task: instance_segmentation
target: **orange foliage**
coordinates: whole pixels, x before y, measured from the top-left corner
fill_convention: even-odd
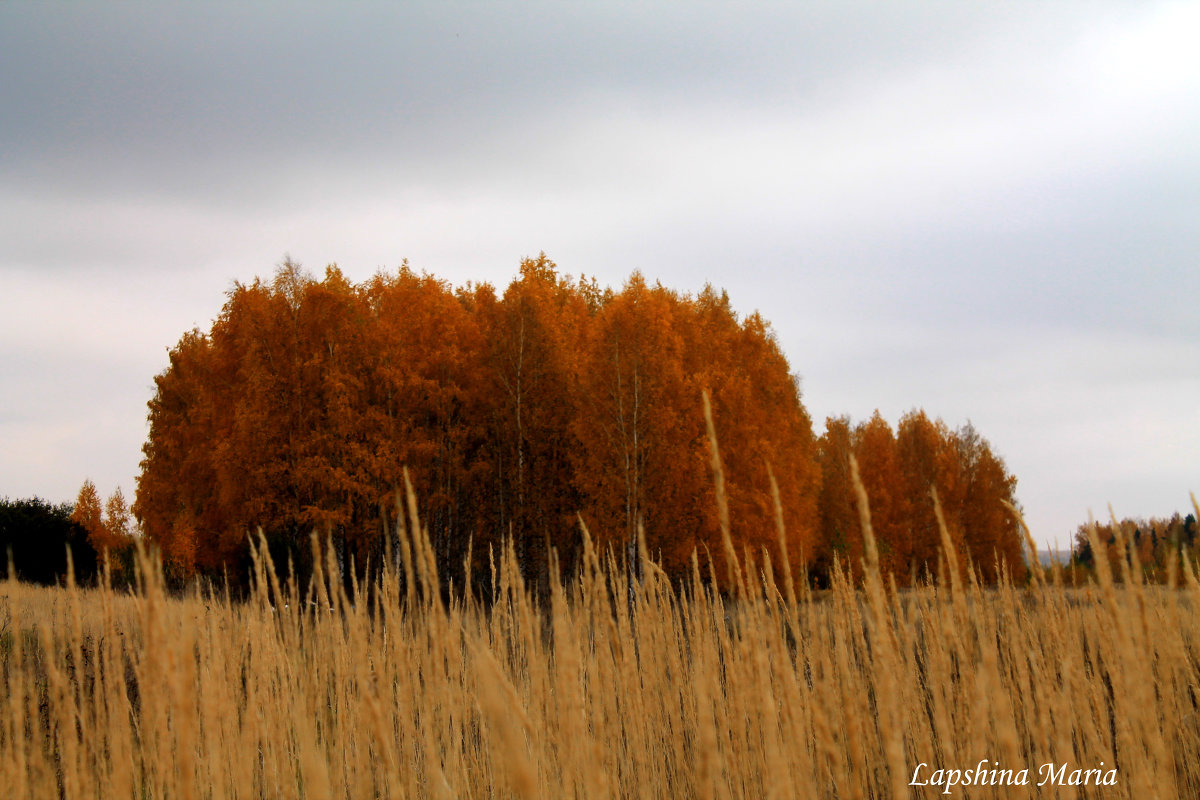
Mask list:
[[[88,538],[94,550],[99,553],[107,546],[106,533],[103,523],[101,505],[99,495],[93,482],[89,478],[82,485],[74,505],[71,520],[80,524],[87,532]]]
[[[739,320],[726,295],[708,287],[697,296],[681,295],[634,274],[618,292],[562,275],[545,255],[522,262],[518,276],[500,295],[488,284],[458,288],[404,267],[354,285],[333,265],[320,281],[287,260],[270,281],[235,284],[210,332],[189,331],[170,352],[170,366],[157,377],[134,512],[144,529],[183,574],[245,570],[247,535],[260,527],[288,558],[305,559],[310,532],[332,536],[340,552],[379,567],[386,547],[384,537],[407,466],[443,575],[461,584],[467,551],[473,552],[476,580],[488,562],[488,550],[510,535],[527,578],[544,587],[552,549],[567,569],[578,559],[581,515],[596,540],[622,557],[633,557],[641,524],[649,553],[676,579],[689,575],[693,551],[712,554],[720,581],[726,575],[701,397],[708,390],[722,456],[736,553],[760,566],[768,556],[776,569],[826,569],[835,553],[857,568],[862,546],[844,462],[852,450],[862,464],[886,566],[905,579],[938,557],[927,487],[933,483],[956,508],[955,537],[977,562],[1007,534],[996,515],[965,510],[967,503],[1012,496],[1006,473],[980,440],[961,441],[922,414],[904,418],[898,437],[878,415],[851,430],[848,420],[831,420],[818,444],[797,385],[768,323],[755,313]],[[769,468],[777,478],[789,551],[779,553]]]
[[[931,422],[922,410],[902,416],[896,435],[877,410],[871,418],[851,429],[848,418],[830,418],[819,442],[818,457],[822,471],[820,514],[823,536],[817,571],[827,571],[835,556],[855,575],[861,575],[862,539],[847,463],[850,452],[855,455],[869,500],[872,523],[879,544],[881,564],[902,586],[938,574],[943,567],[942,545],[931,490],[935,488],[960,569],[974,568],[983,581],[993,583],[1000,579],[999,567],[1002,563],[1014,580],[1024,580],[1027,573],[1021,537],[1015,518],[1003,503],[1015,504],[1016,480],[970,424],[952,432],[941,420]]]
[[[111,553],[130,547],[134,540],[134,518],[120,488],[116,488],[102,507],[97,489],[91,480],[85,480],[77,496],[71,518],[85,529],[92,547],[102,560],[106,552]]]

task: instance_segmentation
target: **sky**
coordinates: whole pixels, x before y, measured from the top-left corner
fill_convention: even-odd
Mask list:
[[[866,419],[876,408],[892,423],[917,406],[955,427],[971,421],[1018,478],[1017,494],[1037,540],[1064,547],[1086,516],[1163,516],[1190,509],[1189,491],[1200,491],[1200,62],[1200,4],[1140,2],[851,2],[785,3],[405,3],[399,4],[1,3],[0,14],[0,496],[73,500],[85,478],[132,499],[155,376],[184,331],[209,328],[233,283],[270,275],[287,254],[318,275],[333,261],[356,282],[403,261],[454,283],[509,284],[522,258],[545,252],[564,272],[619,288],[634,269],[681,292],[723,287],[740,314],[759,311],[773,324],[819,434],[828,415]]]

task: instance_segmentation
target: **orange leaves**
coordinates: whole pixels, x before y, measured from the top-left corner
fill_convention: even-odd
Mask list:
[[[573,426],[582,446],[573,454],[578,484],[586,503],[585,513],[595,529],[622,549],[635,539],[639,520],[645,525],[649,550],[679,569],[686,567],[700,519],[693,498],[697,488],[688,482],[695,476],[680,468],[687,462],[695,432],[678,423],[698,411],[698,390],[684,373],[684,343],[679,329],[688,325],[685,304],[674,293],[659,287],[649,288],[636,272],[622,291],[599,305],[589,325],[579,367],[581,407]]]
[[[902,577],[910,571],[912,554],[910,498],[904,487],[898,457],[895,438],[889,425],[877,411],[868,421],[859,424],[853,431],[854,452],[859,462],[861,479],[869,497],[872,525],[879,544],[881,566],[885,572],[892,572]]]
[[[772,465],[779,480],[789,544],[788,563],[797,574],[804,565],[802,553],[812,554],[817,486],[811,426],[795,384],[766,324],[755,315],[740,323],[725,297],[707,289],[697,298],[682,296],[659,285],[651,287],[635,272],[623,289],[600,303],[588,327],[580,384],[584,395],[576,429],[583,445],[575,459],[587,520],[599,539],[621,552],[633,552],[639,521],[644,525],[647,549],[673,578],[687,575],[693,551],[708,552],[717,560],[718,581],[728,576],[718,522],[701,394],[710,390],[728,489],[728,499],[739,559],[747,548],[758,565],[765,547],[776,569],[782,569],[767,465]]]
[[[693,551],[713,554],[717,576],[726,576],[700,395],[708,390],[722,455],[735,550],[761,564],[766,551],[781,581],[785,563],[795,575],[834,552],[855,562],[861,546],[844,464],[852,450],[862,466],[887,566],[902,576],[935,559],[926,484],[933,483],[953,507],[1011,497],[1011,479],[981,441],[952,434],[918,414],[903,420],[898,437],[879,415],[852,430],[847,420],[832,420],[818,447],[798,387],[768,323],[755,313],[740,321],[727,296],[708,287],[697,296],[681,295],[634,274],[620,291],[602,290],[593,279],[574,282],[544,255],[521,262],[518,276],[500,295],[488,284],[458,288],[406,266],[354,285],[334,265],[318,280],[287,260],[271,280],[235,285],[210,331],[186,333],[170,354],[170,366],[157,377],[134,512],[146,533],[186,575],[194,568],[214,574],[246,557],[246,535],[261,526],[272,542],[303,558],[311,531],[330,536],[359,566],[382,562],[383,524],[407,466],[445,578],[463,578],[462,559],[472,545],[477,576],[484,575],[489,546],[510,535],[527,577],[545,586],[551,547],[569,569],[578,551],[580,512],[600,542],[620,553],[636,553],[638,526],[644,526],[646,548],[674,578],[688,575]],[[970,556],[1008,542],[999,516],[961,509],[952,521]],[[775,472],[788,553],[781,553],[768,466]]]
[[[957,511],[963,505],[964,471],[957,447],[957,439],[941,420],[932,423],[923,410],[915,410],[901,417],[896,436],[897,454],[904,492],[910,503],[912,562],[918,565],[928,565],[932,573],[940,557],[940,535],[930,488],[935,487],[942,507],[955,512],[948,521],[951,539],[959,563],[966,565],[967,552]]]
[[[76,499],[71,519],[83,526],[94,549],[100,553],[105,541],[105,530],[103,525],[101,505],[98,493],[94,484],[91,480],[85,480]]]
[[[103,557],[104,551],[117,550],[130,544],[134,533],[134,524],[132,515],[120,488],[116,489],[101,509],[100,497],[92,481],[85,480],[76,499],[71,519],[83,526],[95,551]]]
[[[334,266],[318,281],[287,260],[271,280],[235,285],[210,333],[187,333],[171,353],[171,365],[158,378],[135,509],[147,532],[178,565],[216,571],[242,554],[246,534],[261,525],[269,534],[302,543],[312,529],[332,534],[378,564],[379,518],[408,465],[439,555],[457,565],[472,538],[477,556],[486,557],[486,544],[511,533],[528,574],[542,580],[550,545],[570,567],[579,537],[576,514],[582,510],[610,545],[623,549],[644,522],[650,551],[682,577],[695,548],[712,547],[717,535],[699,396],[709,388],[727,465],[735,524],[757,560],[766,546],[779,567],[767,463],[776,469],[792,550],[786,556],[796,571],[814,547],[817,480],[811,424],[770,329],[756,314],[739,323],[726,296],[707,289],[699,297],[681,296],[634,274],[620,293],[600,289],[594,280],[573,282],[543,255],[522,262],[518,276],[499,297],[486,284],[455,289],[404,267],[355,286]]]
[[[114,546],[132,537],[133,533],[133,521],[131,513],[119,486],[110,497],[105,506],[104,528],[108,546]]]
[[[846,466],[850,452],[855,455],[870,502],[872,522],[879,542],[881,565],[903,585],[938,573],[941,543],[930,489],[936,488],[959,564],[965,569],[969,561],[987,583],[998,581],[997,560],[1005,563],[1013,579],[1024,579],[1025,572],[1020,535],[1003,502],[1015,503],[1015,480],[970,424],[952,432],[941,420],[931,422],[923,411],[915,410],[902,417],[896,435],[877,410],[871,418],[851,429],[848,418],[829,418],[817,451],[822,473],[820,512],[823,539],[818,569],[826,572],[835,556],[856,575],[861,573],[862,541]]]

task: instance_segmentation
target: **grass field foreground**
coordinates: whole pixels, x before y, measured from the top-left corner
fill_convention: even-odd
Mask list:
[[[708,589],[699,560],[690,586],[671,588],[647,559],[631,592],[627,571],[586,542],[582,574],[538,604],[520,580],[512,551],[494,554],[495,603],[487,607],[469,598],[444,603],[427,542],[401,537],[396,565],[378,585],[342,591],[329,553],[306,597],[259,562],[257,588],[246,603],[197,592],[181,598],[168,596],[152,559],[142,556],[142,590],[130,596],[105,589],[44,589],[10,582],[0,585],[0,780],[8,798],[640,797],[870,798],[911,796],[1034,797],[1174,798],[1200,795],[1200,626],[1195,612],[1200,586],[1189,569],[1182,589],[1114,585],[1103,569],[1094,587],[1070,590],[1052,582],[990,590],[960,579],[899,593],[880,574],[869,547],[864,588],[840,580],[828,593],[812,594],[799,579],[776,587],[770,569],[742,569],[738,597],[722,599]],[[1039,787],[1048,763],[1059,778]],[[1117,785],[1096,786],[1100,774]]]

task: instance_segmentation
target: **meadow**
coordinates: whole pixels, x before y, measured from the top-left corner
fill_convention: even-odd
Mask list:
[[[307,589],[277,578],[259,549],[254,592],[242,602],[210,590],[168,595],[156,559],[142,553],[138,591],[0,583],[0,783],[7,798],[508,798],[787,798],[992,797],[1169,798],[1200,796],[1200,720],[1197,716],[1200,584],[1189,566],[1171,588],[1114,582],[1102,559],[1096,584],[1067,589],[1053,571],[1021,587],[984,588],[964,569],[943,562],[942,579],[902,592],[882,573],[870,541],[860,587],[839,576],[830,590],[814,594],[799,574],[776,585],[773,570],[744,550],[726,597],[700,557],[688,584],[672,586],[643,552],[635,580],[614,556],[596,550],[583,527],[584,558],[578,574],[539,599],[523,584],[512,549],[492,554],[493,604],[438,585],[434,557],[413,511],[379,583],[343,589],[332,553],[318,549],[317,574]]]

